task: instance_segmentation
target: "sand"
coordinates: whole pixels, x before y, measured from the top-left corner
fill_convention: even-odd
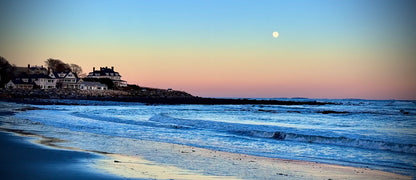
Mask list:
[[[211,173],[195,170],[187,170],[175,167],[171,165],[158,163],[153,161],[146,160],[138,155],[134,156],[130,156],[115,154],[109,154],[106,159],[102,159],[98,160],[97,167],[111,173],[117,174],[124,177],[133,178],[172,179],[379,179],[411,179],[411,177],[382,171],[368,169],[319,163],[303,161],[269,158],[232,153],[211,150],[181,145],[176,145],[165,143],[154,143],[155,147],[158,151],[155,155],[161,155],[165,156],[161,149],[169,149],[170,153],[175,157],[181,158],[189,156],[183,159],[185,164],[190,158],[198,162],[201,158],[205,160],[201,166],[216,166],[226,171],[228,176],[218,176],[208,175]],[[200,169],[210,169],[206,167]],[[190,167],[192,169],[196,167]]]
[[[10,133],[2,132],[0,130],[0,179],[8,180],[17,179],[88,179],[96,180],[107,179],[120,179],[120,176],[114,175],[100,171],[99,171],[91,166],[101,155],[93,153],[49,148],[30,143],[28,137],[24,136],[16,136]]]

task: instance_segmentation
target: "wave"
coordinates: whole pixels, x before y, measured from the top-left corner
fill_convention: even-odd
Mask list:
[[[249,136],[256,137],[266,138],[270,138],[283,141],[295,141],[300,142],[313,143],[333,145],[354,147],[363,148],[365,149],[384,150],[396,152],[412,153],[416,153],[416,145],[410,144],[404,144],[389,142],[361,139],[355,139],[344,137],[328,137],[324,136],[308,135],[292,133],[281,132],[253,131],[231,131],[236,134]]]
[[[385,108],[379,109],[381,108],[357,108],[350,105],[343,106],[339,105],[336,107],[324,107],[326,108],[318,107],[295,107],[264,105],[255,105],[240,108],[239,107],[229,108],[225,108],[224,111],[233,111],[237,112],[239,111],[243,112],[262,113],[278,114],[281,113],[293,113],[309,115],[312,114],[335,115],[355,115],[359,114],[382,115],[401,115],[402,113],[406,113],[406,115],[416,115],[416,111],[414,111],[414,106],[407,106],[400,109]]]
[[[352,147],[375,150],[380,150],[397,152],[408,153],[416,153],[416,145],[412,144],[405,144],[375,140],[344,137],[343,136],[337,137],[325,136],[314,134],[305,134],[296,132],[288,132],[288,129],[283,127],[267,125],[259,125],[235,123],[201,120],[181,119],[168,116],[165,114],[159,114],[148,119],[151,121],[155,121],[160,123],[175,124],[179,127],[185,127],[188,129],[200,129],[223,132],[243,136],[274,139],[280,141],[290,141],[308,143],[322,144],[342,146]]]
[[[99,121],[114,123],[132,125],[142,126],[153,127],[169,128],[174,129],[187,129],[190,128],[185,126],[173,124],[163,124],[151,122],[143,121],[132,120],[124,119],[113,117],[108,117],[102,116],[95,114],[91,115],[83,113],[75,112],[74,112],[70,114],[77,117],[78,117],[91,119]]]

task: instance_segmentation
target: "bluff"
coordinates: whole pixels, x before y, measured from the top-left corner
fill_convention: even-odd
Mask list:
[[[57,101],[49,101],[51,100],[64,99],[85,100],[108,101],[133,102],[139,102],[149,104],[205,104],[216,105],[223,104],[221,105],[232,104],[253,104],[276,105],[321,105],[330,104],[332,103],[313,101],[290,101],[268,100],[244,99],[216,98],[207,98],[194,96],[183,91],[177,91],[149,88],[139,88],[141,89],[121,90],[104,90],[106,91],[92,90],[66,89],[47,89],[49,90],[35,89],[28,90],[20,89],[1,89],[0,100],[5,101],[19,102],[33,104],[56,104]]]

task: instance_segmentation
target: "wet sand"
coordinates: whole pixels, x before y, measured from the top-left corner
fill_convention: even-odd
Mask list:
[[[188,146],[153,142],[150,143],[142,141],[143,147],[150,148],[154,147],[155,155],[160,155],[166,158],[179,158],[191,169],[197,169],[192,171],[178,168],[168,164],[164,164],[144,159],[140,155],[130,156],[115,154],[111,154],[107,155],[108,158],[98,160],[97,168],[125,177],[132,178],[179,179],[326,179],[411,179],[411,177],[382,171],[368,169],[311,162],[303,161],[269,158],[240,154],[216,151]],[[209,169],[219,172],[220,176],[215,176]],[[202,172],[207,176],[200,176]],[[199,171],[199,175],[194,173]],[[165,153],[171,153],[167,156]]]
[[[40,146],[29,142],[27,137],[17,136],[4,132],[0,132],[0,179],[68,179],[119,179],[121,178],[107,173],[99,172],[91,166],[99,157],[99,155],[91,153],[66,150],[53,149]]]

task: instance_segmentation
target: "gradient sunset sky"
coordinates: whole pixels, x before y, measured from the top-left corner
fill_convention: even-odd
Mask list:
[[[183,90],[197,96],[212,97],[285,97],[337,98],[396,99],[416,99],[416,1],[392,0],[293,0],[282,1],[276,0],[249,1],[243,0],[163,0],[22,0],[0,0],[0,55],[17,66],[44,65],[44,61],[49,58],[60,59],[67,63],[74,63],[82,66],[85,73],[91,72],[93,67],[112,66],[130,83],[142,86]],[[274,39],[272,35],[275,30],[281,35]]]

